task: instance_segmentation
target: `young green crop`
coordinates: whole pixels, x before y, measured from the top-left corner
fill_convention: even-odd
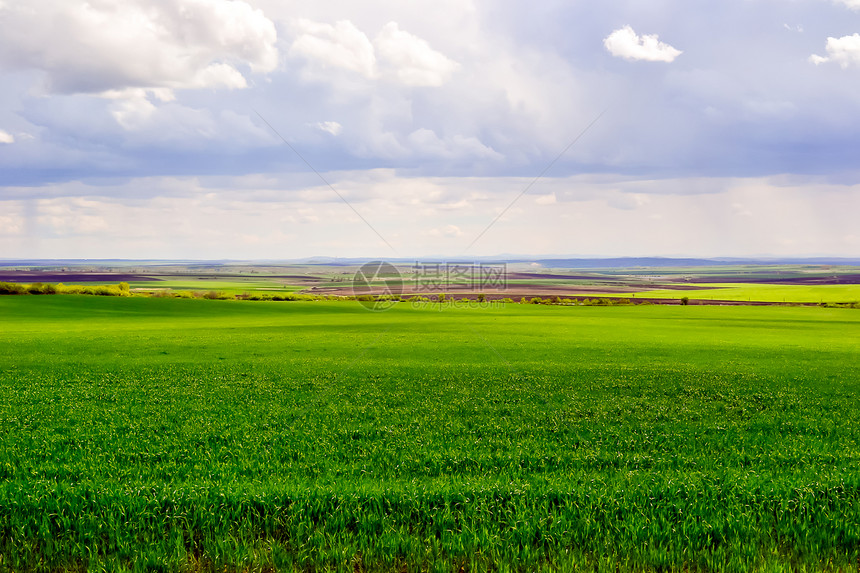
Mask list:
[[[645,291],[636,293],[636,297],[663,298],[675,299],[685,296],[694,299],[708,300],[747,301],[782,303],[847,303],[860,301],[860,285],[855,284],[835,285],[802,285],[790,284],[786,285],[772,284],[740,283],[734,284],[722,283],[687,284],[692,290],[679,291],[670,289]]]
[[[4,297],[0,304],[0,570],[381,570],[699,570],[854,569],[860,556],[860,430],[854,422],[860,403],[860,314],[851,310],[808,308],[664,307],[555,307],[513,304],[482,309],[398,304],[386,312],[369,312],[357,303],[297,302],[279,305],[200,300],[78,297]]]

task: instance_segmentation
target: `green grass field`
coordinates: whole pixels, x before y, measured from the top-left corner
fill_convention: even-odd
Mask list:
[[[179,278],[166,276],[156,281],[134,281],[129,284],[134,290],[145,290],[149,289],[158,290],[170,289],[174,291],[209,291],[213,290],[235,294],[248,293],[258,291],[273,291],[296,292],[305,287],[287,284],[285,280],[269,279],[262,277],[241,278],[237,277],[220,277],[213,279],[209,277],[185,277]]]
[[[75,296],[0,296],[0,570],[13,571],[325,571],[595,570],[604,571],[857,571],[860,554],[860,312],[849,309],[765,307],[563,307],[515,304],[483,309],[416,308],[406,302],[379,314],[346,302],[254,302]]]
[[[688,290],[673,290],[669,289],[637,292],[636,296],[642,297],[675,299],[685,296],[693,299],[741,301],[778,302],[813,303],[847,303],[860,301],[860,285],[785,285],[738,283],[697,283],[688,285],[692,287],[700,286],[704,288]]]

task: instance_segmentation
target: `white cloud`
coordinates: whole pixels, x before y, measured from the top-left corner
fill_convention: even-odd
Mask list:
[[[61,235],[85,235],[105,232],[111,230],[105,211],[106,204],[100,201],[81,198],[59,198],[55,199],[47,199],[39,201],[37,221],[50,229],[52,234]]]
[[[320,130],[335,136],[339,135],[342,131],[342,125],[335,121],[325,121],[323,122],[319,122],[314,126]]]
[[[335,67],[355,72],[367,78],[376,77],[376,60],[373,46],[368,37],[349,20],[340,20],[333,25],[320,23],[305,19],[298,19],[294,25],[298,34],[290,49],[290,54],[302,56],[325,67]]]
[[[752,217],[753,213],[747,209],[745,205],[741,203],[735,202],[730,205],[732,212],[738,216],[745,217]]]
[[[472,204],[466,199],[462,199],[455,202],[442,203],[434,206],[438,209],[449,211],[454,211],[471,208]]]
[[[19,214],[13,213],[8,213],[0,215],[0,235],[16,235],[22,233],[24,229],[24,220]]]
[[[325,69],[338,68],[354,72],[367,79],[388,79],[407,86],[440,86],[447,82],[459,65],[431,47],[425,40],[400,29],[396,22],[388,22],[381,30],[372,42],[367,35],[349,20],[341,20],[332,25],[299,18],[294,24],[297,35],[289,50],[290,55],[303,57],[310,62]]]
[[[383,253],[378,237],[333,194],[312,177],[297,185],[293,174],[247,176],[227,182],[212,178],[139,178],[107,185],[76,182],[7,191],[28,198],[4,200],[0,187],[0,245],[17,256],[120,258],[227,258],[250,259],[303,257],[323,252],[339,256],[368,257],[368,251]],[[559,202],[550,209],[523,199],[493,226],[469,254],[484,255],[512,252],[615,256],[694,255],[701,256],[812,255],[855,256],[858,242],[854,213],[860,208],[860,185],[824,184],[819,180],[777,180],[758,178],[722,180],[722,192],[703,195],[659,194],[658,182],[644,181],[651,192],[637,196],[640,181],[607,175],[541,179],[542,193],[555,193]],[[393,170],[330,172],[325,175],[400,252],[415,256],[457,254],[492,221],[494,214],[518,196],[529,177],[443,178],[405,177]],[[469,197],[477,187],[490,197],[456,209],[444,209],[441,205]],[[596,191],[576,201],[564,200],[564,192],[592,182]],[[678,189],[690,183],[682,179],[662,182]],[[796,226],[786,227],[785,220],[796,221]],[[777,211],[781,217],[766,216]]]
[[[156,106],[148,99],[147,90],[137,88],[104,93],[104,97],[118,100],[111,111],[111,114],[118,123],[127,130],[137,129],[145,125],[157,110]]]
[[[639,36],[629,25],[622,28],[614,31],[604,40],[604,46],[614,56],[630,60],[639,60],[661,62],[672,62],[683,52],[671,46],[659,41],[658,34]]]
[[[450,159],[466,157],[474,157],[488,159],[501,159],[502,155],[485,145],[476,138],[459,135],[442,139],[432,130],[425,128],[421,128],[411,133],[407,139],[414,154],[420,156],[430,156]]]
[[[298,208],[291,212],[284,215],[280,220],[286,223],[297,224],[312,224],[320,222],[320,217],[316,215],[316,210],[308,207]]]
[[[860,0],[835,0],[836,3],[841,4],[853,10],[860,10]]]
[[[325,249],[309,222],[294,248],[336,254],[375,251],[375,243],[360,244],[328,223],[329,207],[338,216],[354,216],[252,111],[256,109],[320,169],[387,167],[404,176],[460,176],[459,182],[433,183],[443,192],[435,199],[413,179],[363,185],[360,193],[349,180],[336,186],[382,233],[420,234],[454,222],[471,240],[507,204],[605,107],[611,108],[547,175],[625,173],[609,182],[543,178],[517,205],[525,214],[508,213],[511,222],[533,217],[518,236],[550,232],[555,217],[571,217],[547,245],[533,242],[521,248],[534,252],[603,251],[601,240],[584,245],[574,234],[576,216],[615,229],[661,216],[665,222],[686,214],[672,205],[714,204],[727,180],[708,177],[788,171],[825,172],[835,179],[857,180],[855,165],[839,146],[860,120],[852,111],[856,81],[834,65],[824,74],[804,59],[815,51],[828,62],[825,39],[859,31],[842,27],[853,12],[831,0],[823,2],[733,2],[705,13],[683,0],[661,3],[648,20],[617,20],[625,10],[610,3],[555,2],[536,12],[517,2],[502,10],[479,1],[410,2],[335,0],[301,3],[278,0],[86,0],[6,0],[0,20],[0,126],[15,136],[13,145],[0,145],[0,169],[12,181],[33,186],[13,196],[30,196],[52,179],[92,180],[172,173],[238,175],[251,172],[276,179],[286,170],[293,174],[287,187],[250,186],[257,198],[265,189],[269,203],[244,216],[231,216],[228,203],[213,228],[242,218],[244,235],[269,238],[290,227],[273,218],[278,201],[318,205],[320,236],[333,236],[348,246],[338,253]],[[650,33],[686,51],[659,79],[637,73],[616,73],[603,39],[628,21],[636,31],[628,33],[627,51],[640,57]],[[251,56],[219,35],[243,18],[212,20],[193,11],[202,6],[240,8],[249,4],[278,26],[275,44],[249,32]],[[230,240],[179,234],[163,250],[136,250],[142,256],[194,248],[218,258],[229,254]],[[100,186],[79,193],[118,197],[129,205],[122,227],[144,219],[135,209],[154,191],[143,181],[138,188]],[[491,251],[517,250],[513,226],[481,243]],[[277,60],[276,46],[287,62],[265,78],[250,71],[261,67],[267,48]],[[184,183],[163,192],[181,216],[189,212]],[[152,213],[141,236],[182,222]],[[822,30],[810,48],[783,26]],[[682,35],[658,23],[664,14],[689,24]],[[117,233],[87,253],[112,248],[122,257]],[[739,196],[732,201],[759,215],[762,206]],[[397,251],[415,253],[426,247],[417,241]],[[842,234],[858,232],[847,223],[833,226]],[[492,182],[491,176],[512,174],[523,178]],[[230,199],[240,205],[250,194],[245,190]],[[641,244],[665,252],[653,237]],[[639,205],[635,192],[651,197],[651,203]],[[821,220],[837,220],[843,204]],[[547,16],[568,25],[545,27]],[[661,180],[678,173],[703,177]],[[190,228],[206,230],[202,217]],[[71,239],[58,247],[73,252]],[[99,14],[104,25],[85,20]],[[274,221],[267,230],[256,218]],[[633,227],[659,234],[674,231]],[[8,238],[0,251],[14,251]],[[479,188],[485,199],[470,197]]]
[[[0,130],[0,144],[10,144],[15,142],[15,139],[13,135],[3,130]]]
[[[843,69],[853,65],[860,65],[860,34],[856,33],[850,36],[844,36],[840,38],[828,37],[826,45],[827,56],[814,55],[810,56],[809,61],[817,65],[829,62],[837,62]]]
[[[57,93],[119,93],[128,88],[152,88],[165,90],[199,88],[244,88],[248,82],[236,66],[247,66],[254,72],[270,72],[277,67],[276,31],[273,23],[259,10],[240,0],[178,0],[168,1],[128,0],[122,3],[103,1],[67,0],[33,0],[6,8],[0,23],[0,67],[13,69],[34,68],[45,72],[47,91]]]
[[[229,147],[268,145],[277,141],[270,131],[263,126],[257,124],[246,114],[239,114],[229,109],[217,111],[208,109],[197,109],[170,102],[163,105],[155,105],[144,92],[117,99],[112,105],[110,113],[127,132],[126,146],[131,147],[155,145],[189,149],[200,149],[208,142],[216,142],[222,150]]]
[[[535,199],[535,203],[539,205],[552,205],[557,203],[557,198],[554,192],[549,194],[540,196]]]
[[[459,237],[463,236],[463,232],[460,228],[452,224],[450,224],[442,228],[435,228],[430,230],[427,234],[434,237],[445,237],[452,238]]]
[[[444,85],[459,65],[431,47],[426,41],[410,33],[400,30],[397,22],[388,22],[373,41],[380,58],[390,65],[393,73],[402,84],[413,86],[439,86]]]
[[[606,199],[608,205],[617,209],[628,210],[634,210],[649,204],[651,202],[648,195],[640,193],[632,193],[616,192],[608,195]]]

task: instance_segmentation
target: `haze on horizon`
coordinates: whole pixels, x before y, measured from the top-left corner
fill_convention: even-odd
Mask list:
[[[572,256],[857,257],[860,252],[860,168],[860,2],[854,0],[611,1],[605,2],[446,0],[416,2],[324,0],[314,3],[274,0],[0,0],[0,258],[287,259],[322,255],[337,257],[400,257],[562,253]]]

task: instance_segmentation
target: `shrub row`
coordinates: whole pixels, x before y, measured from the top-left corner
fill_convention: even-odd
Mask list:
[[[188,299],[192,298],[212,300],[239,300],[262,301],[313,301],[336,300],[355,300],[357,297],[348,297],[324,295],[301,294],[295,293],[252,293],[234,294],[221,291],[174,291],[166,289],[148,293],[148,296],[159,298],[183,298]]]
[[[635,304],[630,299],[622,298],[612,298],[576,299],[563,299],[558,296],[546,297],[548,298],[534,297],[529,299],[522,297],[519,302],[522,304],[567,305],[594,306],[606,306],[629,305]],[[502,302],[515,302],[508,298]],[[649,304],[644,302],[642,304]]]
[[[0,295],[42,295],[65,294],[77,294],[107,296],[130,296],[130,288],[128,283],[122,282],[117,285],[73,285],[38,283],[27,284],[19,283],[0,282]]]
[[[833,303],[823,302],[818,305],[825,308],[845,308],[860,309],[860,302],[856,301],[854,302]]]

